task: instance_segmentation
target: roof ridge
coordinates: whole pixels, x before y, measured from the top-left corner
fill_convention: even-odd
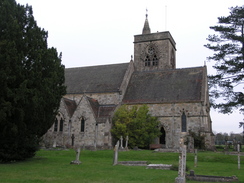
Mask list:
[[[66,69],[73,69],[86,68],[97,67],[108,66],[121,65],[129,64],[131,62],[126,62],[122,63],[111,64],[101,65],[97,65],[85,66],[81,67],[83,66],[79,67],[75,67],[65,68]]]

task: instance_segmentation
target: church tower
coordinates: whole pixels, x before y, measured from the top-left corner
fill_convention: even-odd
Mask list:
[[[143,29],[142,34],[134,36],[134,56],[135,70],[138,71],[150,71],[154,70],[175,69],[176,67],[175,55],[176,50],[175,45],[176,44],[169,31],[153,33],[152,34],[149,25],[148,16],[146,13],[146,17]]]

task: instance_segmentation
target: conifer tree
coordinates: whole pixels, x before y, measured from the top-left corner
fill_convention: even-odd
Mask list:
[[[231,113],[235,108],[239,108],[240,112],[244,113],[244,92],[243,94],[244,84],[244,6],[240,7],[239,6],[230,8],[230,15],[226,17],[218,17],[218,25],[209,28],[213,30],[217,33],[213,35],[209,35],[207,39],[210,43],[206,44],[205,47],[206,47],[214,52],[213,56],[207,57],[211,61],[215,61],[215,65],[212,67],[216,69],[216,74],[209,76],[210,86],[211,87],[210,94],[212,97],[212,104],[214,108],[218,108],[223,113]],[[223,100],[213,100],[219,98]]]
[[[61,63],[61,53],[59,56],[55,48],[48,48],[47,43],[48,34],[45,30],[38,27],[33,15],[32,7],[28,5],[24,6],[16,3],[15,0],[0,0],[0,84],[1,88],[0,93],[0,162],[4,162],[16,160],[23,160],[27,158],[33,157],[39,146],[39,142],[41,138],[52,125],[60,102],[61,97],[65,94],[64,79],[64,67]]]

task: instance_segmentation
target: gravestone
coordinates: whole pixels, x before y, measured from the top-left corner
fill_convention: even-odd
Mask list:
[[[238,155],[238,169],[240,169],[240,145],[238,143],[237,147]]]
[[[53,148],[56,148],[57,144],[56,141],[56,137],[54,137],[53,146]]]
[[[70,162],[70,164],[79,164],[77,165],[81,164],[81,161],[79,160],[80,154],[80,147],[76,147],[78,148],[75,148],[76,154],[76,160]]]
[[[118,151],[119,145],[119,141],[117,141],[117,143],[114,148],[114,154],[113,161],[113,165],[117,165],[118,163]]]
[[[194,167],[197,167],[197,149],[194,150],[195,155],[194,162]]]
[[[125,149],[128,150],[128,142],[129,138],[130,137],[126,136],[126,140]]]
[[[121,143],[120,141],[120,149],[123,149],[123,137],[121,135],[120,139]]]
[[[185,180],[186,162],[186,145],[184,145],[183,140],[182,138],[180,141],[180,146],[179,161],[178,175],[179,176],[175,178],[175,183],[183,183],[187,182]]]
[[[74,134],[73,133],[71,137],[72,141],[71,145],[72,144],[73,147],[74,145],[74,140],[75,138]]]

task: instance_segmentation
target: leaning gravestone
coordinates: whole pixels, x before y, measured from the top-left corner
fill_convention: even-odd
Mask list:
[[[80,147],[76,148],[75,152],[76,150],[76,160],[70,162],[70,164],[79,164],[77,165],[81,164],[81,161],[79,160],[80,154]]]

